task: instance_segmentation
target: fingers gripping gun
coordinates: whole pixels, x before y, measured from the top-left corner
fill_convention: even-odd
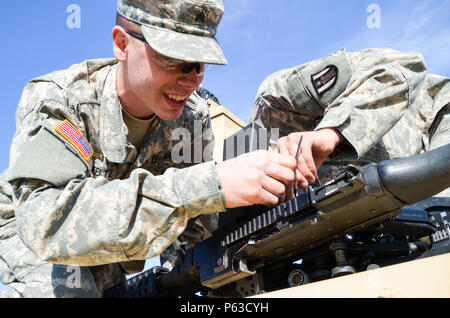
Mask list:
[[[136,297],[191,296],[200,291],[209,291],[209,295],[228,296],[243,296],[338,276],[358,271],[375,261],[379,264],[388,264],[394,256],[402,258],[419,255],[430,247],[423,241],[412,242],[415,238],[433,234],[437,229],[429,220],[429,216],[425,210],[409,206],[440,192],[450,186],[450,144],[422,154],[400,159],[386,161],[361,167],[349,166],[332,180],[318,187],[310,187],[304,191],[298,191],[293,199],[271,209],[260,206],[232,209],[219,215],[219,226],[212,236],[186,251],[183,262],[169,272],[162,268],[156,267],[139,275],[123,284],[105,292],[104,297]],[[302,265],[292,263],[297,259],[302,259]],[[447,210],[450,202],[444,200]]]

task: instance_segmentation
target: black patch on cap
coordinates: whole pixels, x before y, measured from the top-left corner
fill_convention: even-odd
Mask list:
[[[203,12],[205,11],[202,11],[198,14],[197,15],[195,19],[195,22],[198,22],[205,23],[206,17],[205,13]]]
[[[338,68],[334,65],[329,65],[324,68],[324,69],[317,73],[311,76],[312,82],[314,87],[316,91],[319,96],[323,94],[334,86],[337,81],[338,77]]]

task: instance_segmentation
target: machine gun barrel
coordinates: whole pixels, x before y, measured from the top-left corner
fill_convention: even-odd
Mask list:
[[[349,166],[334,179],[318,187],[309,187],[306,191],[298,193],[296,197],[276,207],[270,209],[260,206],[246,207],[229,210],[219,215],[219,228],[212,236],[186,251],[184,263],[177,266],[170,272],[152,269],[137,276],[122,286],[117,286],[104,293],[105,297],[170,296],[190,295],[202,288],[216,289],[256,273],[261,268],[293,257],[346,234],[356,232],[383,221],[400,213],[402,207],[417,202],[441,192],[450,186],[450,144],[434,150],[402,159],[389,160],[360,167]]]
[[[408,204],[411,204],[427,198],[447,188],[450,178],[450,144],[419,155],[381,162],[378,165],[378,172],[381,180],[387,190],[400,200]]]

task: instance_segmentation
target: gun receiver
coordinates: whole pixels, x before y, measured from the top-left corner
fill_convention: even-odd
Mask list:
[[[167,273],[158,267],[141,274],[121,285],[105,292],[104,297],[175,296],[194,295],[197,291],[206,290],[215,293],[223,289],[222,295],[228,295],[227,287],[243,286],[245,280],[261,283],[261,274],[271,271],[275,277],[276,269],[288,268],[290,286],[323,277],[333,277],[351,272],[377,257],[384,255],[392,256],[394,252],[405,257],[417,253],[422,253],[428,248],[425,243],[408,241],[406,236],[398,239],[394,244],[383,245],[379,232],[380,224],[398,233],[408,228],[408,238],[430,235],[437,231],[431,223],[425,210],[405,207],[443,191],[450,186],[450,144],[442,147],[419,155],[372,164],[362,167],[349,166],[332,180],[318,187],[310,187],[304,191],[298,191],[293,199],[271,209],[261,206],[256,206],[231,209],[219,215],[219,226],[212,236],[186,251],[183,263]],[[331,273],[324,275],[328,270],[319,264],[329,262],[328,256],[323,256],[331,251],[336,255],[336,266]],[[351,255],[357,253],[366,255],[363,261],[349,265],[345,262],[344,249]],[[314,262],[315,269],[307,275],[291,262],[303,257],[306,269]],[[370,240],[361,233],[370,232]],[[447,210],[450,205],[447,199],[444,205]],[[358,241],[347,238],[359,236]],[[264,289],[270,289],[270,281]],[[378,235],[375,243],[374,234]]]

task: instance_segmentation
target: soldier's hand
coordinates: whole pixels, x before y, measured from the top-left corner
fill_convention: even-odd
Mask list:
[[[278,204],[284,201],[284,197],[287,187],[292,187],[294,180],[294,170],[296,166],[296,162],[293,157],[275,152],[267,151],[254,151],[217,164],[216,169],[222,184],[225,195],[226,207],[230,208],[260,204],[271,206]]]
[[[298,155],[298,160],[296,176],[297,176],[298,187],[305,188],[310,184],[314,183],[317,176],[317,170],[328,156],[333,152],[338,144],[344,140],[344,138],[338,130],[331,128],[326,128],[316,131],[300,132],[292,133],[285,137],[280,138],[278,142],[278,149],[281,154],[288,155],[295,158],[296,153],[301,136],[303,135],[302,145]]]

